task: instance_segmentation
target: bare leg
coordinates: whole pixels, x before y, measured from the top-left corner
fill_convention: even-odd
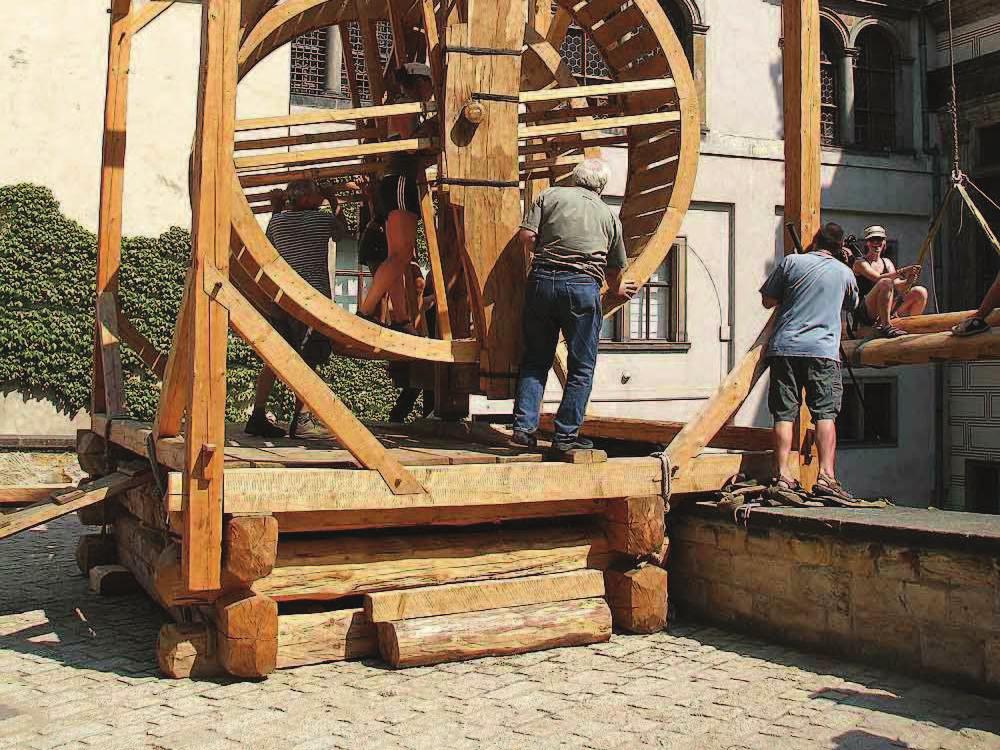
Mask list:
[[[787,421],[775,421],[773,429],[775,444],[775,475],[791,482],[792,478],[788,470],[788,462],[790,457],[793,437],[793,431],[794,423]]]
[[[976,313],[976,316],[985,319],[995,308],[1000,307],[1000,274],[998,274],[990,288],[987,292],[979,308]]]
[[[888,323],[891,315],[891,308],[893,297],[893,282],[886,279],[881,279],[876,284],[866,297],[865,302],[869,317],[876,322]]]
[[[836,422],[831,419],[821,419],[816,422],[816,436],[820,467],[820,472],[833,479],[835,478],[836,432]]]
[[[417,223],[417,217],[405,211],[395,210],[390,213],[386,222],[386,231],[388,247],[388,259],[379,265],[367,294],[359,308],[359,314],[370,318],[375,312],[379,303],[397,284],[402,288],[402,276],[414,254]],[[403,302],[401,312],[396,310],[394,304],[393,319],[399,321],[407,320],[405,296],[401,295]]]
[[[919,286],[915,286],[905,295],[901,304],[897,311],[897,317],[905,317],[922,314],[926,307],[928,299],[928,293],[925,287]]]

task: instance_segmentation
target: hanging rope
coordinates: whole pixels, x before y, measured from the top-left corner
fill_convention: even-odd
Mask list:
[[[959,130],[959,124],[955,56],[954,33],[952,10],[952,0],[947,0],[947,6],[949,33],[950,100],[949,107],[952,123],[952,171],[951,178],[954,185],[961,182],[963,176],[960,165]]]

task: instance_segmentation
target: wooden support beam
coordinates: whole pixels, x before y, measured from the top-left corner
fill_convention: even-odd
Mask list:
[[[553,648],[592,644],[609,641],[611,634],[611,614],[604,599],[596,598],[485,611],[378,624],[379,643],[381,656],[393,667],[412,667],[491,656],[508,655]]]
[[[128,74],[131,46],[130,20],[131,14],[131,0],[112,0],[106,87],[98,230],[94,368],[91,413],[105,413],[112,417],[124,415],[123,384],[117,330],[118,305],[117,301],[118,279],[120,269],[128,91]]]
[[[632,497],[621,500],[609,502],[605,515],[605,530],[609,547],[613,551],[633,557],[647,556],[656,554],[662,546],[665,539],[665,510],[664,499],[658,495],[642,497]]]
[[[241,5],[239,0],[204,0],[202,20],[202,53],[194,151],[193,247],[188,345],[191,349],[190,374],[187,380],[187,416],[185,428],[184,542],[182,546],[182,567],[185,586],[190,592],[218,590],[221,580],[223,452],[225,424],[228,311],[209,295],[209,277],[228,277],[231,230],[231,187],[227,183],[227,162],[233,150]]]
[[[321,149],[294,151],[239,157],[234,160],[237,169],[241,169],[329,162],[379,154],[410,152],[430,149],[436,147],[436,140],[427,138],[412,138],[401,140],[366,143]]]
[[[212,297],[228,310],[233,329],[249,343],[263,360],[275,373],[302,401],[315,417],[328,427],[340,443],[365,467],[377,471],[382,477],[390,492],[402,495],[418,495],[424,492],[422,486],[396,459],[389,455],[381,444],[357,419],[301,357],[284,339],[225,278],[218,274],[211,274]]]
[[[319,110],[280,116],[239,120],[236,124],[236,132],[252,130],[279,128],[304,125],[327,124],[337,122],[344,122],[411,114],[430,114],[436,110],[434,103],[413,102],[400,104],[384,105],[377,104],[370,106],[342,109]]]
[[[214,631],[210,631],[205,625],[196,623],[186,624],[166,623],[160,628],[156,646],[156,655],[158,666],[165,677],[176,679],[192,678],[201,679],[222,676],[225,672],[218,660]]]
[[[276,559],[278,539],[278,521],[272,516],[262,515],[260,516],[239,516],[227,518],[224,529],[223,540],[223,582],[228,587],[247,587],[255,581],[265,577],[271,573]]]
[[[357,69],[353,49],[350,38],[349,28],[347,23],[342,23],[338,25],[341,42],[341,46],[348,82],[348,88],[353,108],[360,108],[361,104],[360,91],[357,79]]]
[[[370,622],[377,623],[529,605],[601,597],[605,594],[603,574],[597,570],[583,570],[565,573],[499,580],[452,584],[404,590],[372,593],[365,596],[365,612]]]
[[[146,5],[132,12],[129,19],[128,32],[131,36],[136,35],[172,6],[175,0],[151,0]]]
[[[137,330],[119,308],[117,323],[119,336],[139,358],[148,369],[161,380],[164,378],[167,357],[161,352]]]
[[[377,172],[382,168],[378,165],[359,162],[331,166],[310,167],[294,170],[281,170],[239,175],[239,183],[241,187],[248,188],[286,184],[292,181],[302,179],[318,179],[372,174]]]
[[[1000,254],[1000,240],[994,232],[975,203],[972,200],[966,188],[963,184],[958,184],[954,187],[958,192],[981,228],[990,244],[997,253]]]
[[[909,334],[922,334],[947,332],[960,322],[976,314],[975,310],[966,311],[932,314],[894,318],[892,322],[895,327]],[[987,322],[992,326],[1000,326],[1000,309],[996,309],[987,316]]]
[[[432,195],[427,185],[419,185],[421,217],[424,225],[430,266],[431,279],[434,286],[435,314],[437,325],[438,338],[452,340],[452,334],[447,289],[444,273]]]
[[[993,329],[985,333],[970,337],[957,337],[948,332],[908,335],[893,339],[872,339],[861,341],[843,341],[844,352],[854,367],[883,367],[941,362],[977,361],[997,358],[1000,354],[1000,330]]]
[[[670,442],[685,426],[685,422],[587,415],[585,422],[581,427],[581,434],[587,437],[595,438],[666,444]],[[721,427],[713,438],[709,440],[706,447],[719,448],[747,451],[765,451],[773,448],[773,432],[767,428],[745,427],[726,424]],[[538,428],[549,433],[554,430],[554,414],[541,414]]]
[[[584,520],[536,527],[482,531],[439,531],[423,534],[340,534],[328,537],[293,537],[279,540],[277,560],[273,573],[253,584],[253,590],[280,601],[309,600],[328,600],[369,593],[453,583],[502,579],[605,568],[608,562],[606,542],[598,524]]]
[[[234,592],[225,595],[216,601],[212,610],[212,617],[216,630],[219,663],[226,672],[236,677],[259,678],[271,673],[277,667],[278,637],[278,612],[276,602],[264,596],[248,592]]]
[[[581,121],[530,126],[526,125],[519,125],[517,135],[519,139],[537,138],[587,132],[591,131],[670,122],[679,122],[682,114],[678,111],[668,111],[634,115],[625,115],[588,121]]]
[[[627,569],[616,567],[607,569],[604,574],[608,602],[615,626],[633,633],[653,633],[663,630],[667,623],[668,584],[668,576],[665,570],[655,565],[646,564],[635,568]]]
[[[528,103],[565,100],[580,97],[603,96],[619,95],[653,91],[672,90],[677,87],[672,77],[659,79],[627,81],[605,84],[588,85],[569,87],[557,87],[531,91],[520,92],[518,100],[522,103]]]
[[[89,575],[90,570],[96,566],[110,564],[118,562],[117,550],[114,536],[103,533],[96,534],[85,534],[79,538],[75,554],[75,559],[80,570],[85,575]]]
[[[188,407],[188,395],[193,364],[193,350],[189,337],[191,328],[192,302],[194,294],[194,272],[189,270],[177,316],[170,349],[164,369],[159,400],[152,428],[154,440],[176,436],[181,433],[184,410]]]
[[[375,136],[377,131],[370,128],[352,128],[343,130],[315,133],[301,133],[290,135],[241,140],[237,140],[234,147],[237,152],[241,151],[276,148],[309,144],[359,140]]]
[[[368,619],[363,609],[354,608],[296,614],[280,614],[278,620],[278,636],[277,669],[283,669],[322,663],[366,658],[378,654],[376,628]]]
[[[386,98],[386,88],[378,43],[376,22],[370,15],[371,10],[366,0],[353,0],[360,28],[365,68],[368,79],[372,102],[377,105],[381,104]],[[385,128],[385,123],[381,123],[381,127]]]

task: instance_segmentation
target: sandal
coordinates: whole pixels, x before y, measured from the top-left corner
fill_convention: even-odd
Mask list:
[[[797,480],[787,480],[780,476],[775,478],[767,489],[766,496],[780,505],[789,505],[797,507],[816,507],[822,504],[808,499],[808,494]]]
[[[890,324],[877,323],[873,326],[873,330],[878,338],[893,339],[907,335],[906,332],[894,327]]]
[[[974,316],[963,320],[951,329],[951,333],[955,336],[960,337],[967,337],[987,332],[992,329],[986,320],[978,316]]]
[[[812,492],[813,497],[824,502],[824,504],[852,506],[856,506],[858,502],[837,480],[823,473],[820,473],[814,486]]]

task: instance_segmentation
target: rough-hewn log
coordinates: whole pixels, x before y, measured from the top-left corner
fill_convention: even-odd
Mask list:
[[[333,661],[339,661],[364,658],[378,654],[378,647],[375,627],[369,620],[362,608],[309,613],[279,615],[278,632],[277,668],[281,669]]]
[[[667,572],[659,566],[647,564],[639,567],[627,570],[616,567],[605,570],[605,582],[607,593],[607,600],[611,610],[615,626],[633,633],[652,633],[663,629],[667,621]]]
[[[159,632],[156,648],[157,663],[164,676],[171,678],[207,678],[223,675],[224,671],[218,661],[213,632],[203,624],[183,624],[167,623],[162,626]]]
[[[584,645],[608,641],[611,634],[611,613],[603,598],[588,599],[398,621],[378,624],[379,649],[383,658],[393,667],[409,667],[484,657],[523,653],[550,648]]]
[[[1000,330],[994,329],[985,333],[970,337],[956,337],[949,332],[908,335],[893,339],[878,339],[862,341],[843,341],[844,352],[854,366],[888,366],[918,364],[941,361],[972,361],[997,358],[1000,354]]]
[[[107,444],[103,437],[87,429],[79,429],[76,435],[76,450],[80,467],[89,475],[95,477],[103,476],[113,471],[113,466],[108,459]]]
[[[102,502],[81,508],[77,512],[78,519],[82,525],[89,526],[103,526],[111,522],[111,518],[107,502]]]
[[[597,417],[588,415],[580,430],[582,435],[593,438],[607,438],[638,442],[668,444],[684,427],[685,423],[677,421],[651,420],[616,417]],[[769,429],[764,428],[725,425],[707,442],[707,447],[723,448],[750,451],[770,450],[773,446],[773,435]],[[554,414],[542,414],[538,426],[545,431],[552,431],[554,424]]]
[[[169,531],[164,499],[159,493],[154,482],[147,483],[118,495],[114,500],[114,504],[138,519],[147,526],[164,531]]]
[[[381,511],[326,511],[283,513],[275,514],[280,532],[336,531],[423,526],[466,526],[511,520],[601,514],[609,501],[594,499],[525,503],[497,506],[476,506],[408,509]]]
[[[665,536],[664,500],[660,495],[644,497],[635,497],[622,500],[609,502],[605,515],[605,529],[610,550],[635,557],[654,554],[659,550],[663,543]]]
[[[276,668],[278,644],[278,614],[276,602],[270,598],[245,591],[227,593],[216,601],[212,610],[216,631],[219,663],[228,674],[250,678],[266,676]]]
[[[89,587],[92,592],[107,596],[115,596],[136,593],[142,589],[130,570],[124,566],[117,564],[104,564],[95,566],[89,570]]]
[[[358,594],[442,584],[565,572],[587,568],[604,569],[608,557],[604,534],[595,523],[561,523],[553,526],[471,532],[450,532],[391,535],[361,535],[347,534],[321,538],[279,539],[277,559],[272,575],[253,583],[253,590],[279,600],[326,600]]]
[[[87,534],[80,537],[75,554],[75,558],[80,571],[85,575],[89,575],[90,570],[96,566],[116,563],[118,559],[115,536],[105,534]]]
[[[375,623],[530,605],[599,597],[604,595],[603,574],[595,569],[575,572],[491,581],[464,583],[369,594],[365,598],[365,610],[370,620]]]
[[[268,575],[272,571],[276,557],[278,538],[278,521],[272,516],[229,517],[225,524],[223,534],[223,583],[225,587],[246,587],[255,581]]]

